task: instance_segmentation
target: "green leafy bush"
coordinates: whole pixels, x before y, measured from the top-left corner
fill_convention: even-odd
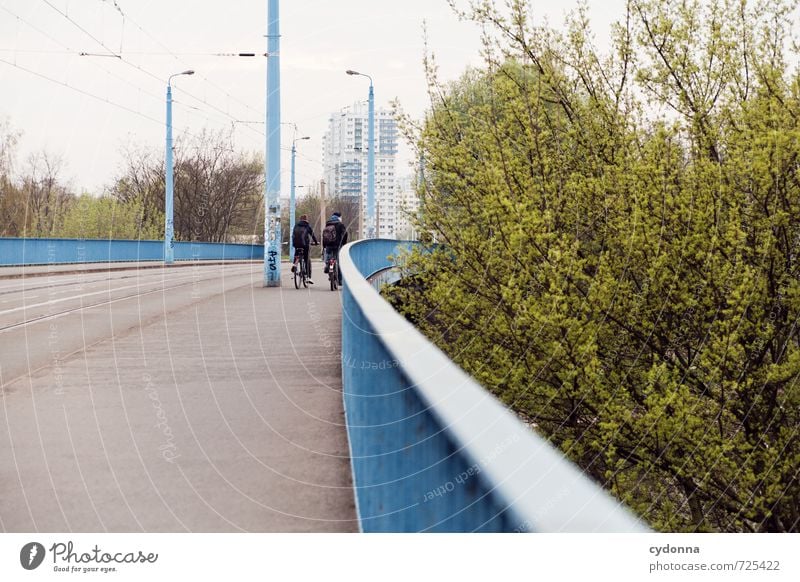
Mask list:
[[[800,336],[797,325],[800,314],[800,77],[788,69],[782,57],[790,8],[776,1],[751,7],[745,2],[666,3],[630,1],[626,16],[615,29],[612,55],[603,57],[591,46],[585,12],[574,14],[564,35],[530,25],[526,2],[514,1],[507,15],[480,1],[467,16],[487,29],[487,66],[444,88],[436,81],[434,62],[427,60],[432,106],[418,135],[405,123],[424,161],[420,192],[422,207],[418,228],[447,250],[410,256],[405,263],[412,282],[386,291],[394,304],[477,380],[529,419],[573,460],[658,529],[666,531],[797,531],[800,527],[800,387]]]

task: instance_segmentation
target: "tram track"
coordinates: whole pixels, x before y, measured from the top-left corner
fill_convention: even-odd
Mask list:
[[[108,297],[57,311],[49,311],[0,325],[0,344],[11,349],[17,337],[23,340],[25,346],[36,345],[45,345],[44,357],[19,359],[27,352],[27,347],[15,356],[0,349],[0,394],[7,393],[9,388],[22,379],[52,367],[54,359],[65,361],[113,338],[117,338],[138,327],[145,327],[165,318],[169,314],[204,302],[223,293],[253,284],[254,273],[244,268],[223,275],[229,283],[218,289],[208,288],[217,280],[222,280],[223,276],[217,271],[201,277],[181,275],[166,281],[151,281],[142,285],[118,287],[94,292],[90,295],[117,293],[125,289],[139,288],[135,291],[119,296]],[[58,334],[58,344],[50,345],[53,322],[48,326],[37,325],[72,316],[83,318],[83,313],[104,308],[125,303],[135,306],[134,319],[120,324],[112,325],[105,333],[91,334],[90,340],[83,330],[71,341],[61,342],[61,333]],[[187,301],[162,305],[160,300],[141,300],[146,297],[194,286],[204,287],[203,292]],[[23,311],[34,306],[21,306],[0,314]],[[89,294],[84,294],[56,300],[80,300]],[[142,310],[142,305],[154,306],[159,305],[157,309]],[[40,307],[52,306],[51,302],[36,305]],[[188,292],[182,292],[179,296],[189,297]],[[175,293],[164,296],[175,299]],[[84,329],[84,323],[80,323],[80,328]],[[153,287],[157,282],[164,284]],[[121,307],[123,311],[131,308]]]
[[[0,334],[19,329],[35,324],[60,318],[78,312],[130,300],[141,297],[214,280],[220,278],[218,274],[214,274],[214,276],[197,278],[193,276],[186,281],[174,285],[158,287],[104,300],[81,305],[53,313],[47,313],[16,322],[4,325],[0,324]],[[22,311],[24,312],[39,307],[51,306],[55,303],[73,301],[94,295],[108,294],[128,289],[141,287],[139,284],[130,286],[105,289],[77,296],[61,298],[33,305],[24,305],[6,310],[0,312],[0,317],[12,313]],[[245,271],[240,274],[230,274],[230,277],[244,276],[249,273]],[[127,277],[105,279],[108,280],[115,280]],[[56,287],[60,285],[54,285],[46,288]]]

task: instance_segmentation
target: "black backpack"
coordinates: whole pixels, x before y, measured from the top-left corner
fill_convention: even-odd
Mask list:
[[[327,224],[323,230],[322,235],[323,246],[332,246],[336,244],[338,239],[337,233],[336,224]]]
[[[307,246],[308,239],[307,228],[303,225],[295,225],[292,234],[292,243],[294,247],[303,247]]]

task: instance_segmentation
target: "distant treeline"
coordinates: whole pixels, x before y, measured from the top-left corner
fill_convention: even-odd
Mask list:
[[[19,135],[8,121],[0,122],[0,237],[36,237],[153,240],[164,239],[165,170],[163,152],[134,146],[122,150],[123,167],[104,192],[97,194],[76,194],[62,176],[64,170],[62,161],[45,152],[32,155],[17,170],[16,147]],[[177,241],[245,242],[264,243],[264,176],[263,155],[235,153],[230,137],[222,133],[204,132],[190,139],[179,139],[175,148],[174,209],[175,237]],[[327,217],[334,211],[341,212],[353,238],[358,231],[360,206],[350,198],[332,197],[323,201],[318,194],[312,193],[297,200],[296,218],[306,213],[318,236]],[[289,224],[289,207],[284,203],[282,210],[284,253],[288,252],[288,241],[293,225]]]
[[[0,237],[53,237],[103,239],[162,239],[164,230],[165,173],[163,153],[130,146],[123,153],[124,165],[112,184],[100,195],[76,194],[62,178],[63,166],[60,160],[46,153],[34,154],[17,170],[16,149],[18,135],[7,121],[0,124]],[[202,132],[199,136],[177,140],[175,152],[174,213],[176,241],[229,242],[254,238],[263,242],[263,159],[257,155],[234,152],[229,136],[219,133]]]

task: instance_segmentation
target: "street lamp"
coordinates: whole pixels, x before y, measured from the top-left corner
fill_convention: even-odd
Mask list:
[[[369,90],[368,139],[368,164],[367,207],[367,238],[375,238],[375,159],[374,136],[374,98],[373,81],[371,76],[352,70],[346,70],[347,75],[363,76],[370,80]]]
[[[296,206],[295,189],[295,169],[296,147],[296,141],[309,140],[310,136],[303,136],[305,137],[293,138],[291,153],[291,166],[290,189],[290,228],[293,228],[295,223]],[[294,251],[293,238],[290,231],[289,242],[289,254],[290,260],[294,260]]]
[[[174,245],[173,241],[174,233],[173,208],[174,171],[173,166],[172,110],[172,100],[171,81],[173,77],[184,75],[194,75],[194,70],[189,70],[174,74],[168,77],[166,104],[166,165],[165,214],[164,264],[171,265],[174,261]]]

